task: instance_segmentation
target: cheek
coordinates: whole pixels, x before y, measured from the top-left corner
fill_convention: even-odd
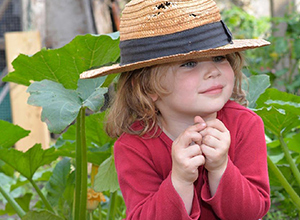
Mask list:
[[[233,70],[230,65],[225,69],[225,73],[224,75],[228,84],[231,84],[233,87],[235,80],[235,75]]]

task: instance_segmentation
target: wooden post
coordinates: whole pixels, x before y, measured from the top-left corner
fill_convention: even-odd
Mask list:
[[[59,48],[70,42],[75,36],[90,33],[95,33],[92,20],[92,14],[90,6],[90,0],[51,0],[46,2],[45,10],[46,16],[46,33],[45,46],[48,48]]]
[[[27,150],[37,143],[41,143],[43,148],[49,148],[50,137],[48,129],[46,124],[41,121],[41,108],[39,107],[28,105],[27,100],[30,95],[26,92],[27,88],[26,86],[20,85],[14,83],[10,83],[10,95],[11,101],[12,117],[13,123],[18,125],[27,130],[30,130],[31,132],[29,136],[18,141],[15,146],[19,150],[25,151]],[[9,32],[5,33],[6,58],[8,70],[10,72],[14,70],[11,63],[20,53],[31,55],[41,50],[41,42],[39,32],[33,31],[31,32]]]
[[[93,6],[93,11],[96,29],[98,34],[105,34],[110,33],[113,31],[113,27],[110,14],[109,7],[111,3],[111,2],[107,0],[101,1],[97,0],[93,0],[92,2]]]

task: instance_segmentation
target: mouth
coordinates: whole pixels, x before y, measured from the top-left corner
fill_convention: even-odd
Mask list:
[[[217,86],[212,86],[205,90],[199,93],[204,94],[217,94],[221,93],[224,87],[225,86],[219,85],[215,85]]]

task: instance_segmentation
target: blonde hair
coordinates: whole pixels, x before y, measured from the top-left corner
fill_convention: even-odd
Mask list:
[[[171,93],[162,86],[161,79],[167,71],[168,65],[160,65],[156,66],[148,67],[120,74],[117,87],[117,92],[114,97],[106,116],[106,131],[109,136],[113,138],[119,137],[124,132],[139,135],[143,135],[157,126],[159,113],[155,106],[155,104],[151,97],[151,94],[165,95]],[[245,93],[242,89],[242,81],[244,76],[242,72],[242,69],[244,65],[244,57],[239,51],[231,54],[226,55],[226,57],[233,69],[235,74],[235,84],[231,98],[242,105],[246,106],[247,102]],[[143,125],[143,130],[135,130],[131,128],[132,124],[136,121],[140,121]]]

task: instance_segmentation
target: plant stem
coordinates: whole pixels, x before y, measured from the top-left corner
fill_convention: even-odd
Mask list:
[[[115,219],[116,202],[117,192],[118,191],[116,191],[112,193],[111,192],[110,197],[109,206],[107,214],[106,220],[111,220]]]
[[[102,220],[102,208],[101,203],[100,201],[98,208],[99,206],[99,220]]]
[[[16,212],[18,216],[22,219],[22,217],[26,214],[25,212],[14,199],[11,195],[4,190],[1,184],[0,185],[0,192],[8,202],[13,208]]]
[[[54,213],[55,213],[54,209],[52,207],[49,202],[41,191],[39,187],[37,185],[32,179],[28,179],[29,181],[32,185],[36,191],[43,202],[46,208],[50,211]]]
[[[294,73],[298,63],[297,61],[293,64],[295,65],[290,65],[293,67],[291,68],[290,69],[288,79],[288,83],[291,84],[293,79],[292,77]]]
[[[281,147],[289,164],[295,178],[298,183],[299,186],[300,184],[300,173],[298,169],[289,152],[289,150],[281,134],[279,137],[280,144],[281,142]]]
[[[87,193],[87,149],[86,144],[85,121],[85,107],[82,107],[79,112],[78,117],[77,115],[76,130],[76,166],[75,189],[75,214],[74,219],[77,220],[82,220],[86,219],[86,215]]]
[[[270,169],[275,175],[281,184],[282,186],[287,192],[291,197],[292,200],[298,209],[300,210],[300,198],[293,188],[292,187],[288,182],[282,173],[279,169],[272,161],[268,155],[267,162],[268,160],[268,165]]]

